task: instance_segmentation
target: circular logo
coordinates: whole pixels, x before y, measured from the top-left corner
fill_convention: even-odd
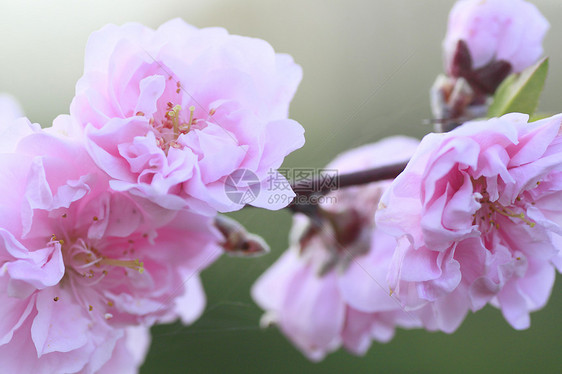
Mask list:
[[[255,200],[259,194],[260,190],[260,181],[255,173],[248,169],[238,169],[232,173],[226,178],[225,185],[225,192],[228,198],[234,203],[243,205],[248,204]]]

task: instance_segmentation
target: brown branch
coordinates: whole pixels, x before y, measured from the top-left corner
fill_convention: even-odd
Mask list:
[[[325,176],[311,180],[299,181],[291,186],[296,195],[294,201],[286,207],[294,212],[299,212],[309,214],[315,210],[318,199],[302,199],[308,197],[325,195],[334,190],[348,187],[362,185],[382,180],[393,179],[401,173],[406,166],[406,162],[359,171],[357,172],[331,176],[332,180],[326,182],[326,178],[331,178]],[[311,189],[311,186],[321,186],[318,190]]]

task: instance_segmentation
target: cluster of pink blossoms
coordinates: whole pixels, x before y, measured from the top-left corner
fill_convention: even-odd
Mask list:
[[[513,113],[499,118],[470,122],[448,133],[427,135],[420,143],[410,138],[391,138],[347,152],[327,166],[343,172],[354,172],[410,159],[406,168],[394,181],[387,180],[338,190],[327,195],[312,219],[299,213],[295,214],[289,249],[255,284],[252,291],[254,299],[266,312],[262,319],[263,325],[276,324],[308,358],[316,361],[342,346],[354,354],[365,354],[373,339],[382,342],[390,340],[396,327],[409,328],[420,327],[452,333],[458,328],[469,311],[476,311],[488,304],[500,308],[508,323],[516,329],[529,328],[529,313],[541,308],[547,303],[554,282],[556,269],[562,270],[562,115],[528,123],[528,115]]]
[[[288,118],[288,107],[302,76],[301,70],[288,55],[277,54],[264,41],[230,35],[221,28],[197,29],[176,18],[154,31],[141,25],[108,26],[93,34],[87,44],[84,75],[78,82],[69,115],[59,116],[47,130],[22,117],[21,110],[10,97],[0,97],[0,315],[0,357],[3,371],[22,373],[136,373],[149,347],[149,326],[178,319],[187,324],[197,319],[205,307],[205,296],[198,274],[224,252],[262,253],[268,246],[236,222],[216,214],[241,209],[247,201],[226,193],[235,189],[240,196],[259,190],[251,205],[278,210],[295,195],[289,190],[282,199],[270,184],[286,182],[276,171],[288,154],[304,144],[303,127]],[[316,361],[342,346],[354,354],[365,354],[372,341],[389,342],[397,327],[455,332],[468,313],[492,304],[516,330],[529,327],[531,313],[547,304],[557,269],[562,271],[562,114],[531,123],[527,115],[514,113],[498,118],[468,122],[448,133],[427,135],[421,142],[408,137],[393,137],[342,154],[327,166],[344,174],[409,162],[403,172],[396,178],[335,190],[295,215],[289,250],[253,285],[252,296],[265,311],[263,325],[276,324],[308,358]],[[460,0],[453,9],[444,46],[449,81],[438,87],[443,111],[457,114],[447,119],[456,121],[473,106],[487,107],[486,99],[510,71],[520,71],[538,60],[548,24],[534,6],[522,0]],[[234,185],[242,175],[251,176],[243,186]]]
[[[345,173],[383,166],[410,159],[405,170],[395,179],[346,188],[328,194],[312,218],[296,213],[289,248],[272,267],[265,272],[253,287],[252,296],[266,312],[262,319],[264,325],[275,324],[310,359],[316,361],[343,345],[350,352],[361,355],[367,351],[372,339],[382,342],[390,341],[396,327],[409,328],[420,327],[452,333],[460,326],[469,311],[475,312],[488,304],[500,308],[508,323],[516,329],[529,328],[529,313],[541,308],[548,302],[557,270],[562,269],[562,115],[528,123],[528,115],[513,113],[499,118],[469,122],[448,133],[427,135],[419,144],[415,139],[394,137],[344,153],[327,166]]]
[[[517,329],[530,327],[530,312],[543,308],[550,295],[557,270],[562,269],[562,114],[531,123],[527,114],[514,113],[498,118],[467,122],[449,133],[429,134],[419,143],[413,139],[394,137],[347,152],[327,166],[343,173],[356,172],[409,160],[405,170],[396,178],[342,189],[326,195],[315,211],[295,215],[289,248],[272,267],[265,272],[253,287],[252,296],[266,312],[261,320],[264,325],[275,324],[310,359],[316,361],[342,346],[354,354],[365,354],[373,339],[384,343],[391,339],[396,327],[436,330],[452,333],[458,328],[469,311],[476,311],[489,304],[499,308],[510,325]],[[448,33],[444,43],[449,78],[437,81],[443,111],[452,120],[471,115],[465,106],[478,105],[486,112],[488,98],[510,71],[519,72],[537,61],[542,53],[541,43],[549,24],[533,5],[521,0],[460,0],[451,11]]]
[[[45,129],[28,121],[10,98],[0,97],[0,179],[3,189],[0,198],[0,360],[4,372],[31,373],[117,373],[136,372],[149,346],[149,326],[178,319],[189,324],[199,317],[206,303],[198,273],[221,255],[227,236],[215,226],[216,213],[242,208],[243,204],[228,197],[225,185],[230,175],[240,168],[252,171],[254,184],[264,185],[287,154],[304,144],[303,127],[288,118],[288,106],[301,77],[301,70],[288,55],[277,54],[262,40],[229,35],[224,29],[197,29],[177,19],[164,24],[156,31],[137,24],[106,27],[92,35],[86,49],[85,70],[68,115],[58,117],[52,127]],[[265,187],[252,204],[274,210],[282,205],[268,205],[268,191]]]

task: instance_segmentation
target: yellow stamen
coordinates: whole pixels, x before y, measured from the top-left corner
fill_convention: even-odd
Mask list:
[[[196,122],[194,118],[194,114],[195,108],[194,106],[190,106],[189,109],[190,113],[190,117],[188,123],[182,123],[182,125],[180,127],[180,131],[185,134],[187,134],[190,130],[192,125]]]
[[[189,122],[189,124],[190,126],[193,120],[195,108],[196,107],[192,105],[192,106],[189,107],[190,115]]]
[[[507,217],[518,218],[522,220],[528,225],[532,228],[536,225],[536,223],[529,220],[523,212],[519,213],[514,213],[511,209],[504,207],[501,206],[496,202],[492,203],[490,203],[490,209],[498,213]]]
[[[168,113],[167,111],[167,116],[172,120],[174,136],[176,139],[179,133],[179,113],[181,110],[181,106],[179,105],[175,105]]]
[[[57,242],[62,246],[64,244],[64,240],[62,239],[58,240],[55,234],[52,234],[50,239],[50,243]]]
[[[137,259],[133,260],[119,260],[115,259],[105,258],[101,260],[101,263],[106,265],[124,267],[132,269],[138,271],[142,275],[144,271],[143,262],[141,262]]]

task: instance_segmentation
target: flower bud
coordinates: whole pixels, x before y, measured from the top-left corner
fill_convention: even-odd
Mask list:
[[[469,64],[471,69],[477,70],[498,61],[503,61],[510,64],[513,72],[519,72],[538,61],[543,52],[542,41],[549,27],[549,23],[534,5],[524,0],[461,0],[456,3],[450,12],[447,33],[443,43],[446,72],[453,76],[462,76],[462,72]],[[464,42],[468,48],[470,61],[459,59],[459,51],[460,41]]]

